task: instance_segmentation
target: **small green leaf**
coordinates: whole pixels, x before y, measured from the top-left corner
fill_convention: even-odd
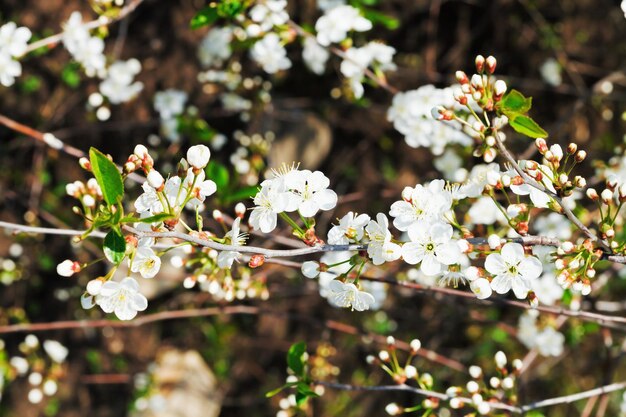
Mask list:
[[[224,197],[223,199],[225,203],[229,203],[237,201],[237,202],[247,200],[252,197],[256,195],[258,191],[258,186],[248,186],[237,190]]]
[[[208,6],[199,11],[191,20],[190,25],[191,29],[195,29],[212,24],[219,18],[217,7],[213,6],[214,7]]]
[[[291,383],[287,383],[280,387],[270,391],[265,394],[266,399],[267,398],[270,398],[274,396],[283,391],[283,390],[296,385],[298,383],[296,382],[289,382]]]
[[[301,406],[305,403],[308,398],[308,396],[298,391],[295,396],[296,400],[296,404],[299,406]]]
[[[90,160],[92,171],[102,191],[104,199],[110,207],[119,202],[124,193],[123,179],[117,167],[103,153],[92,147],[89,152]]]
[[[302,381],[299,381],[296,386],[298,392],[309,397],[319,397],[319,395],[312,390],[308,384]]]
[[[366,9],[362,9],[363,14],[365,18],[369,20],[375,24],[379,24],[390,30],[394,30],[398,28],[400,24],[399,20],[393,17],[384,14],[377,11]]]
[[[290,347],[288,352],[287,359],[288,366],[296,375],[301,376],[304,372],[304,361],[302,357],[306,350],[306,344],[303,342],[298,342]]]
[[[149,217],[141,218],[135,217],[131,215],[125,217],[120,220],[121,223],[156,223],[164,221],[174,217],[172,214],[166,213],[161,213]]]
[[[527,116],[520,115],[516,115],[513,119],[509,119],[509,123],[514,130],[531,138],[544,138],[548,137],[548,133],[535,122],[534,120]]]
[[[124,238],[118,230],[113,229],[105,236],[103,248],[105,256],[108,260],[116,265],[120,264],[124,258],[125,254],[126,246],[126,242]]]
[[[214,181],[216,185],[218,190],[225,190],[229,184],[230,178],[229,172],[227,168],[223,165],[215,161],[211,161],[206,169],[206,177]]]
[[[72,88],[77,88],[80,84],[81,79],[80,72],[80,68],[79,64],[75,63],[68,63],[63,69],[61,73],[61,78],[65,84]]]
[[[520,92],[514,89],[513,89],[503,97],[498,106],[501,112],[510,117],[509,114],[523,114],[527,113],[530,109],[532,105],[532,97],[527,98]]]

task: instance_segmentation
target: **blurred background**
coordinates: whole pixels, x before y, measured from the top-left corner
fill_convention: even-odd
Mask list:
[[[51,132],[68,144],[87,152],[92,145],[123,162],[137,144],[147,144],[160,167],[174,166],[191,144],[208,143],[212,148],[213,171],[233,193],[208,200],[205,225],[212,226],[211,209],[220,209],[232,217],[234,203],[248,200],[266,169],[287,161],[302,161],[302,168],[323,170],[341,199],[335,211],[322,214],[317,227],[323,237],[330,224],[350,210],[363,213],[385,212],[404,187],[441,177],[429,149],[411,149],[385,118],[393,95],[367,85],[363,100],[352,100],[339,72],[339,59],[332,59],[324,75],[318,76],[305,69],[297,42],[287,47],[293,68],[272,78],[251,62],[245,51],[234,51],[240,57],[242,85],[235,93],[247,102],[236,104],[221,85],[197,79],[203,70],[196,52],[208,29],[191,30],[189,22],[205,2],[145,0],[134,13],[110,27],[106,43],[107,56],[140,60],[143,89],[134,101],[117,106],[99,105],[89,99],[98,89],[98,80],[87,78],[62,46],[22,59],[23,74],[12,88],[0,88],[0,114],[43,132]],[[392,383],[380,369],[365,364],[365,357],[383,347],[372,335],[389,335],[408,341],[418,336],[426,348],[466,365],[479,364],[490,370],[494,352],[504,350],[510,358],[523,358],[529,351],[515,338],[520,310],[389,287],[381,309],[359,314],[331,307],[319,294],[316,283],[302,278],[298,270],[267,265],[252,275],[268,294],[228,303],[199,288],[184,289],[185,269],[175,260],[162,270],[149,292],[149,312],[233,305],[258,306],[260,314],[212,316],[151,323],[135,328],[99,328],[38,332],[39,346],[46,340],[59,340],[69,351],[66,361],[52,366],[32,339],[25,344],[25,333],[1,335],[0,364],[16,355],[31,356],[31,369],[56,382],[58,392],[39,401],[28,401],[33,385],[27,374],[6,384],[0,403],[2,416],[149,416],[270,416],[282,409],[286,393],[267,400],[264,393],[283,384],[286,373],[285,354],[292,343],[306,340],[318,377],[366,385]],[[396,48],[397,71],[389,73],[388,82],[404,92],[430,83],[442,88],[453,83],[456,69],[472,73],[475,54],[494,55],[498,60],[497,75],[534,100],[532,115],[562,146],[573,141],[601,162],[623,153],[626,112],[626,20],[617,0],[552,1],[546,0],[451,1],[384,0],[369,6],[381,16],[366,39],[379,39]],[[64,259],[92,260],[101,256],[96,239],[76,246],[66,237],[0,233],[0,325],[105,317],[101,310],[81,310],[79,299],[87,281],[107,271],[94,269],[70,278],[59,278],[54,269]],[[70,211],[74,201],[65,194],[66,183],[89,178],[73,158],[0,125],[0,220],[38,226],[81,229],[85,225]],[[566,337],[566,349],[560,357],[536,358],[521,380],[520,403],[589,389],[626,377],[622,350],[623,333],[570,319],[560,328]],[[55,34],[76,9],[89,21],[97,16],[86,0],[3,0],[0,5],[0,23],[11,21],[30,28],[37,38]],[[322,398],[309,403],[302,416],[382,416],[387,402],[416,403],[409,394],[350,393],[328,390]],[[165,139],[153,102],[155,93],[170,88],[186,91],[190,107],[177,142]],[[467,379],[463,372],[420,357],[414,361],[420,371],[432,373],[440,389]],[[321,15],[314,1],[289,1],[290,18],[308,28]],[[599,404],[584,401],[555,407],[534,416],[573,416]],[[602,400],[596,415],[618,415],[620,394]],[[622,301],[626,293],[626,281],[619,280],[607,286],[606,300]],[[518,140],[510,147],[526,157],[535,156]],[[466,151],[467,168],[478,162]],[[588,175],[596,168],[587,163]],[[140,193],[129,184],[129,193]]]

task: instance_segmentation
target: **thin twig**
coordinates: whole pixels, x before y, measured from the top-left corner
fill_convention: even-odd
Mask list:
[[[92,30],[104,26],[110,25],[124,18],[135,10],[144,0],[134,0],[121,9],[117,15],[113,17],[101,16],[99,18],[84,24],[83,27],[88,30]],[[23,57],[29,53],[41,48],[46,47],[50,49],[56,47],[62,40],[64,32],[60,32],[60,33],[41,39],[28,45],[24,53],[16,58]]]

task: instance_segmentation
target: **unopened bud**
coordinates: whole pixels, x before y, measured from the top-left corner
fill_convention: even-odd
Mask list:
[[[598,200],[599,196],[597,192],[594,188],[589,188],[588,190],[587,188],[586,194],[588,198],[594,201]]]
[[[615,237],[615,233],[614,229],[611,228],[606,231],[605,234],[608,239],[613,239]]]
[[[543,138],[537,138],[535,141],[535,145],[536,147],[542,155],[548,150],[547,144],[545,139]]]
[[[601,196],[603,203],[608,205],[609,204],[610,204],[613,199],[613,191],[610,190],[610,189],[606,189],[602,191]]]
[[[487,71],[489,74],[493,74],[494,73],[496,68],[497,62],[496,58],[490,55],[490,56],[487,57],[485,61]]]
[[[148,173],[147,178],[148,184],[152,187],[159,191],[164,184],[164,178],[157,170],[153,169]]]
[[[383,350],[379,352],[379,359],[384,362],[388,362],[390,359],[389,351]]]
[[[484,86],[483,84],[483,80],[482,76],[478,74],[474,74],[471,79],[471,85],[477,90],[482,90]]]
[[[482,73],[484,70],[485,62],[485,58],[481,55],[477,55],[475,59],[475,63],[476,69],[478,73]]]
[[[578,148],[577,144],[572,142],[573,143],[569,143],[567,149],[568,154],[572,155],[576,153]]]
[[[569,179],[567,175],[568,174],[563,173],[559,175],[558,180],[559,180],[559,184],[564,185],[566,185]]]
[[[388,336],[386,340],[388,346],[390,347],[394,347],[396,342],[395,343],[395,338],[392,336]]]
[[[501,351],[498,351],[495,355],[494,357],[496,365],[498,368],[502,369],[506,366],[507,362],[507,358],[505,353]]]
[[[81,167],[87,171],[91,172],[92,170],[91,164],[89,160],[85,157],[81,157],[79,160],[79,164]]]
[[[502,96],[506,93],[507,89],[507,87],[506,83],[502,80],[497,80],[495,83],[494,87],[494,91],[497,97],[501,97]]]
[[[410,345],[411,353],[415,354],[421,347],[421,343],[419,339],[413,339],[410,343]]]
[[[215,209],[212,213],[212,217],[218,222],[223,224],[224,220],[222,212],[219,210]]]
[[[265,261],[265,256],[260,254],[256,254],[252,255],[248,264],[249,267],[254,269],[259,267],[263,265]]]
[[[486,145],[491,147],[495,146],[496,142],[495,137],[494,137],[490,135],[485,138],[485,143],[488,144]]]
[[[463,85],[464,84],[468,84],[469,82],[469,80],[465,72],[461,71],[456,71],[455,76],[458,82]]]
[[[139,144],[135,146],[133,153],[136,156],[141,160],[142,160],[150,155],[149,154],[147,148],[143,145]]]
[[[576,187],[583,188],[586,186],[586,180],[585,178],[580,176],[576,176],[574,179],[574,184]]]
[[[584,150],[581,150],[576,153],[575,158],[576,162],[581,162],[586,158],[587,154]]]
[[[555,163],[556,162],[560,161],[563,157],[563,151],[560,145],[556,144],[555,144],[550,147],[550,151],[552,152],[553,158],[555,159]]]
[[[237,217],[239,218],[243,218],[245,214],[246,210],[246,206],[241,202],[240,202],[235,205],[235,212]]]

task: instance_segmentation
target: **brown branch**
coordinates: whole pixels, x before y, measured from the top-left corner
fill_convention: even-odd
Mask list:
[[[134,11],[144,0],[134,0],[121,9],[117,15],[113,17],[101,16],[99,18],[84,24],[83,27],[88,30],[92,30],[104,26],[108,26],[123,19]],[[41,48],[46,47],[49,49],[56,47],[62,40],[64,32],[60,32],[60,33],[41,39],[28,45],[24,53],[16,58],[23,57],[29,53]]]

